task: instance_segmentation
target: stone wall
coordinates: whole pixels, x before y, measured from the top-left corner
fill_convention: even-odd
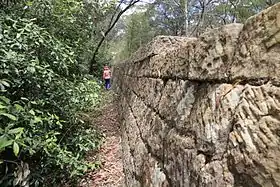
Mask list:
[[[198,38],[170,37],[161,36],[156,38],[149,44],[135,53],[129,61],[114,67],[116,90],[120,96],[120,115],[122,123],[124,169],[126,176],[126,183],[128,187],[135,187],[139,186],[148,187],[183,186],[187,187],[202,186],[212,187],[235,186],[245,186],[256,187],[260,186],[275,187],[280,185],[280,68],[280,3],[247,20],[245,24],[233,24],[208,31]]]

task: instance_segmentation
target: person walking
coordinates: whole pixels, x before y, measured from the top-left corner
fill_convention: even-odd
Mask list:
[[[105,80],[105,88],[106,90],[110,89],[111,85],[110,86],[111,72],[108,66],[104,66],[103,76],[103,80]]]

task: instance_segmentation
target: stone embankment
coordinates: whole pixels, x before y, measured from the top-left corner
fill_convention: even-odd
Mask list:
[[[280,3],[248,19],[245,24],[232,24],[208,31],[197,38],[171,37],[157,37],[149,44],[133,55],[127,62],[114,67],[116,90],[120,95],[120,113],[122,121],[122,138],[124,169],[127,187],[131,187],[196,186],[218,187],[229,186],[246,186],[255,187],[262,186],[273,187],[280,186],[280,20]]]

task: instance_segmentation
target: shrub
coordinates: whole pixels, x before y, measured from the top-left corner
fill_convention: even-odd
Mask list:
[[[63,178],[68,178],[75,179],[89,169],[95,169],[96,163],[89,163],[84,160],[85,154],[88,150],[98,149],[101,136],[87,123],[78,118],[77,112],[96,107],[100,100],[100,86],[94,81],[81,77],[79,72],[75,54],[72,48],[61,42],[44,29],[35,24],[36,19],[24,19],[9,15],[1,15],[0,20],[0,115],[0,186],[7,186],[17,185],[22,186],[44,186],[53,185],[59,182]]]

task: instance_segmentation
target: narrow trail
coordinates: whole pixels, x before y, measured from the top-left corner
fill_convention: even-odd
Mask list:
[[[100,150],[97,154],[95,153],[89,154],[88,160],[96,160],[96,159],[101,161],[101,168],[95,172],[89,173],[81,180],[79,187],[124,187],[124,178],[122,161],[121,142],[121,137],[120,126],[118,120],[117,105],[115,100],[109,99],[108,103],[101,109],[101,112],[92,122],[105,136],[104,142]]]

